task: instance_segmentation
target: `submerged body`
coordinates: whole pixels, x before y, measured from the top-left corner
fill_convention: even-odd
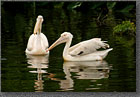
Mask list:
[[[63,57],[65,61],[88,61],[99,60],[103,60],[107,55],[109,51],[113,50],[113,48],[107,49],[105,48],[109,48],[109,46],[106,42],[105,44],[105,41],[101,41],[101,39],[99,38],[93,38],[93,39],[81,42],[71,47],[70,47],[72,40],[73,37],[71,33],[67,32],[63,32],[65,33],[61,34],[61,37],[53,44],[49,47],[47,51],[51,50],[51,49],[60,44],[66,42],[66,43],[63,53]],[[107,50],[98,51],[96,50],[100,48],[103,48]]]
[[[26,50],[24,51],[28,54],[35,55],[44,55],[49,53],[50,52],[46,52],[46,51],[48,47],[48,41],[46,36],[42,33],[41,34],[41,30],[43,19],[43,17],[42,16],[38,16],[36,24],[34,30],[34,32],[29,38]]]

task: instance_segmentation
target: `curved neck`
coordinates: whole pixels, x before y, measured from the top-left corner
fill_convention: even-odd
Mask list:
[[[64,46],[63,57],[64,57],[68,55],[68,53],[72,40],[72,38],[70,38],[66,43],[65,48]]]

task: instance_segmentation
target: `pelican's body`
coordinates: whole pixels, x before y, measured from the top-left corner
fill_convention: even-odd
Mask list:
[[[47,50],[46,49],[48,48],[48,41],[46,36],[42,33],[41,34],[41,30],[43,19],[43,17],[42,16],[38,16],[36,24],[34,30],[34,32],[30,37],[28,41],[27,47],[25,52],[28,54],[35,55],[44,55],[49,53],[45,51]]]
[[[72,34],[68,32],[63,32],[65,33],[61,34],[61,37],[53,44],[49,47],[47,51],[51,50],[53,48],[57,45],[61,43],[67,42],[66,43],[63,53],[63,57],[65,61],[89,61],[98,60],[102,60],[107,56],[108,52],[112,50],[112,48],[100,51],[97,51],[97,49],[102,48],[109,48],[109,45],[105,43],[104,42],[106,41],[101,41],[101,39],[99,38],[93,38],[93,39],[81,42],[71,47],[70,47],[72,40],[73,36]]]

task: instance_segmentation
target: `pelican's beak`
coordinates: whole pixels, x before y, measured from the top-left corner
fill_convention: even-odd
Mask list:
[[[50,51],[52,49],[58,45],[62,43],[66,42],[66,39],[62,37],[61,37],[53,43],[47,50],[46,52]]]
[[[36,32],[41,33],[41,29],[43,20],[43,17],[42,16],[38,16],[34,29],[34,34],[36,34],[38,33]]]

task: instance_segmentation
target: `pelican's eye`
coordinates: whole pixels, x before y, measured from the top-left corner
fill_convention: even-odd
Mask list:
[[[66,34],[62,35],[65,36],[66,36]]]

